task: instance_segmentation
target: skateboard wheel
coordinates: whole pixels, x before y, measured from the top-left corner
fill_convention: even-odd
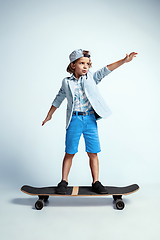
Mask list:
[[[119,211],[120,210],[124,209],[125,205],[124,203],[121,199],[117,199],[116,202],[116,207]]]
[[[41,210],[44,206],[44,201],[41,199],[40,199],[35,203],[35,207],[37,210]]]

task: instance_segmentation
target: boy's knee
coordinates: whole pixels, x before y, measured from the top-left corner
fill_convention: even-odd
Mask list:
[[[73,154],[65,153],[65,158],[73,158],[75,154]]]
[[[97,153],[91,153],[87,152],[88,155],[90,159],[98,158],[97,157]]]

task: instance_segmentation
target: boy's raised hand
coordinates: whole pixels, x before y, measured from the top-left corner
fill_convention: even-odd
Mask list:
[[[133,52],[132,53],[128,54],[130,55],[126,54],[126,57],[118,61],[108,65],[107,66],[110,71],[112,71],[116,69],[122,65],[127,62],[129,62],[135,57],[137,57],[135,56],[139,53]]]
[[[125,62],[129,62],[135,57],[137,57],[135,56],[139,53],[133,52],[131,53],[128,55],[127,53],[125,59],[124,58]]]

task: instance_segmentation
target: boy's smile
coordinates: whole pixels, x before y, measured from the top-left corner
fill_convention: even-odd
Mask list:
[[[87,57],[82,57],[80,58],[79,58],[73,66],[75,70],[74,74],[77,79],[78,79],[82,76],[88,73],[88,72],[90,65],[90,59]]]

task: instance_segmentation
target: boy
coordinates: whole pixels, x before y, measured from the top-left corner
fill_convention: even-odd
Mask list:
[[[96,120],[100,118],[106,118],[111,114],[110,110],[99,93],[96,85],[106,76],[111,72],[123,64],[131,61],[135,56],[136,58],[137,53],[133,52],[128,55],[126,53],[126,57],[99,70],[93,74],[89,70],[92,64],[89,51],[85,51],[81,49],[77,49],[70,54],[70,63],[66,70],[70,73],[72,73],[71,77],[63,78],[62,85],[57,95],[54,100],[45,120],[43,121],[42,126],[48,121],[52,118],[52,115],[55,111],[61,104],[64,99],[67,98],[66,132],[65,151],[65,155],[63,160],[62,173],[62,178],[61,182],[57,185],[57,193],[62,194],[66,194],[66,191],[68,183],[68,177],[74,155],[78,152],[78,146],[81,135],[83,134],[85,142],[86,151],[89,157],[91,171],[93,180],[92,187],[93,191],[97,193],[104,194],[108,192],[103,185],[99,181],[99,162],[98,158],[97,153],[101,151]]]

